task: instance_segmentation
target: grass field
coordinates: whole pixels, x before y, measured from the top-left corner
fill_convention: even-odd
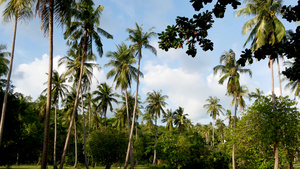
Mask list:
[[[40,165],[13,165],[8,167],[6,166],[0,166],[0,169],[40,169]],[[148,167],[146,166],[137,166],[134,168],[139,169],[148,169]],[[103,167],[89,167],[92,169],[105,169],[104,165]],[[74,169],[73,167],[74,166],[64,166],[65,169]],[[81,167],[75,168],[76,169],[82,169],[86,168],[83,166],[79,166]],[[50,169],[53,169],[53,166],[50,165],[46,168]],[[111,169],[116,169],[119,167],[111,167]]]

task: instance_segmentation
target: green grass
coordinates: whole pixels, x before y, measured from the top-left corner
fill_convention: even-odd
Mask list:
[[[40,165],[13,165],[8,167],[6,166],[0,166],[0,169],[40,169]],[[147,166],[139,165],[134,168],[139,169],[148,169],[148,167]],[[97,167],[95,168],[90,166],[91,169],[105,169],[104,165],[103,167]],[[73,169],[73,167],[71,166],[64,166],[64,168],[69,169]],[[86,168],[83,166],[78,167],[80,168],[74,168],[77,169],[82,169]],[[49,165],[51,166],[46,167],[49,169],[53,169],[53,166]],[[111,169],[116,169],[119,167],[111,167]]]

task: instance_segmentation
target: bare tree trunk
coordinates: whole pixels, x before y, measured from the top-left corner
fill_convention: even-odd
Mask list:
[[[17,26],[18,16],[15,16],[14,28],[13,37],[11,53],[10,55],[11,55],[10,59],[9,70],[7,80],[6,86],[5,93],[3,101],[2,112],[1,116],[0,129],[0,147],[1,145],[2,139],[4,126],[4,122],[6,110],[7,102],[8,92],[10,84],[10,80],[11,76],[13,63],[14,55],[15,42],[16,36]]]
[[[83,132],[84,146],[84,150],[85,164],[87,169],[89,169],[88,159],[87,158],[86,147],[86,143],[85,128],[85,115],[83,101],[83,93],[82,88],[80,88],[81,94],[81,102],[83,117]]]
[[[156,168],[156,159],[157,153],[156,155],[157,151],[156,153],[157,139],[157,117],[155,117],[155,139],[154,150],[154,154],[153,163]]]
[[[56,147],[57,133],[57,102],[55,105],[55,114],[54,125],[55,123],[54,128],[54,143],[53,158],[53,168],[56,169],[57,169],[56,154]]]
[[[52,80],[53,60],[53,16],[54,0],[49,0],[49,62],[48,77],[47,94],[47,98],[46,111],[45,120],[44,139],[43,147],[42,160],[41,169],[46,169],[47,167],[47,157],[48,153],[49,135],[50,120],[51,102],[51,94]]]
[[[76,124],[76,120],[74,120],[74,133],[75,147],[75,158],[73,168],[76,168],[77,162],[77,158],[78,160],[77,155],[78,154],[77,147],[77,131]]]
[[[128,146],[127,151],[124,167],[124,169],[126,169],[128,164],[128,160],[131,146],[132,139],[134,126],[135,120],[136,111],[137,107],[137,99],[138,95],[139,83],[140,68],[141,54],[141,50],[139,50],[139,54],[138,67],[137,82],[137,87],[135,97],[135,102],[134,107],[132,120],[131,131],[130,133]]]

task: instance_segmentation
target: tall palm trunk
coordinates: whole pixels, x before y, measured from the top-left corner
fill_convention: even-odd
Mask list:
[[[82,57],[81,61],[81,65],[79,79],[77,84],[77,88],[75,100],[73,109],[73,113],[71,118],[70,123],[68,130],[68,133],[66,139],[64,148],[59,169],[62,169],[63,167],[66,154],[67,150],[70,137],[73,124],[75,119],[75,115],[78,105],[78,98],[81,86],[82,76],[83,72],[84,60]],[[84,54],[83,55],[84,57]]]
[[[84,147],[84,156],[85,160],[86,168],[89,169],[88,159],[87,158],[86,146],[86,142],[85,127],[85,115],[83,101],[83,93],[82,88],[80,88],[81,94],[81,102],[83,117],[83,131]]]
[[[50,116],[51,106],[51,94],[52,80],[53,60],[53,16],[54,0],[49,0],[49,64],[48,77],[47,94],[47,98],[46,111],[45,120],[44,139],[43,147],[42,160],[41,167],[42,169],[46,169],[47,167],[47,158],[49,139]]]
[[[274,85],[273,64],[273,59],[270,58],[270,57],[269,55],[270,60],[271,77],[272,85],[272,95],[273,109],[274,113],[276,113],[275,110],[275,100]],[[275,133],[275,137],[274,152],[275,160],[274,165],[274,169],[278,169],[279,163],[279,153],[278,148],[277,133]],[[277,119],[274,119],[274,123],[275,121]]]
[[[130,137],[130,130],[131,132],[130,123],[129,109],[128,102],[128,93],[126,88],[125,90],[125,94],[126,110],[127,116],[128,132],[128,137]],[[134,166],[134,160],[133,162],[134,158],[133,153],[133,147],[131,143],[130,152],[131,168],[135,167]]]
[[[236,121],[237,107],[238,106],[237,101],[237,94],[236,92],[234,97],[235,101],[235,107],[234,122],[234,128],[236,128]],[[233,169],[235,169],[235,146],[233,142],[232,155],[232,165]]]
[[[282,95],[283,97],[282,92],[281,80],[280,75],[281,77],[280,73],[281,75],[280,70],[279,57],[277,57],[277,61],[278,73],[279,86],[280,90],[280,95],[282,98]]]
[[[56,156],[56,147],[57,133],[57,109],[58,105],[57,104],[59,103],[56,103],[55,106],[55,115],[54,119],[55,117],[54,122],[54,142],[53,157],[53,168],[56,169],[57,169]]]
[[[212,141],[213,139],[212,146],[213,148],[214,146],[214,123],[215,119],[213,117],[213,127],[212,125],[213,131],[213,138]]]
[[[15,42],[16,36],[17,26],[18,16],[15,16],[14,30],[13,35],[12,47],[11,51],[11,55],[9,69],[7,80],[5,92],[3,103],[2,110],[0,126],[0,147],[1,145],[2,140],[4,125],[5,114],[6,112],[7,100],[9,87],[11,75],[13,63],[14,55]]]
[[[76,168],[77,162],[77,158],[78,160],[77,155],[78,154],[77,147],[77,131],[76,124],[76,120],[74,120],[74,133],[75,147],[75,158],[73,168]]]
[[[130,150],[133,134],[134,125],[135,121],[135,118],[137,106],[137,100],[138,94],[139,84],[140,66],[141,56],[142,58],[141,53],[141,48],[139,48],[139,55],[138,66],[137,81],[137,85],[135,97],[135,101],[133,113],[132,122],[131,129],[130,133],[128,146],[127,151],[124,167],[124,169],[126,169],[128,164],[128,161]]]
[[[156,153],[157,139],[157,116],[155,119],[155,139],[154,150],[154,154],[153,163],[156,168],[156,158],[157,154]]]

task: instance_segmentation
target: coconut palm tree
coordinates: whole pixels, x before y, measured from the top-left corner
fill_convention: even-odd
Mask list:
[[[245,101],[243,97],[247,97],[248,95],[248,90],[247,86],[244,85],[240,87],[239,90],[238,92],[237,90],[237,104],[240,108],[240,113],[242,114],[243,109],[247,106],[246,105]],[[234,97],[231,103],[231,105],[234,105],[235,101],[235,99]]]
[[[257,100],[259,100],[263,97],[264,93],[263,91],[262,91],[258,88],[256,88],[255,92],[252,92],[248,94],[249,98],[250,101],[252,98],[255,98],[255,102]]]
[[[45,34],[48,32],[49,38],[49,66],[48,73],[47,96],[47,103],[46,112],[45,125],[44,140],[42,158],[42,169],[46,169],[47,167],[47,154],[48,150],[49,130],[50,113],[51,105],[51,88],[52,84],[51,77],[52,79],[53,61],[53,30],[54,20],[60,25],[67,24],[67,26],[70,21],[71,17],[71,10],[73,6],[75,0],[53,1],[55,0],[37,0],[36,11],[41,19],[41,27],[44,28]]]
[[[81,87],[84,63],[88,56],[93,56],[93,51],[92,47],[93,42],[96,44],[97,50],[100,56],[102,56],[103,52],[101,39],[99,33],[107,38],[112,38],[112,36],[107,32],[99,27],[100,23],[100,16],[103,9],[101,5],[94,9],[94,2],[90,0],[87,0],[76,3],[76,7],[74,10],[74,21],[72,21],[64,34],[65,38],[68,38],[68,44],[78,44],[78,51],[82,51],[81,58],[81,65],[79,77],[77,85],[77,94],[74,105],[75,109],[77,108],[78,104],[78,97]],[[70,135],[74,120],[75,115],[73,111],[72,119],[70,123],[66,140],[61,162],[60,168],[64,167],[63,166]],[[87,158],[85,153],[85,158],[86,168],[88,168],[88,163]]]
[[[207,114],[208,114],[212,117],[213,121],[212,127],[213,131],[213,137],[212,137],[213,139],[212,146],[214,146],[214,121],[217,119],[215,118],[221,114],[219,113],[223,114],[224,108],[219,103],[220,101],[221,100],[216,97],[214,97],[210,96],[206,101],[209,103],[203,106],[206,110],[207,108]]]
[[[146,121],[145,126],[146,127],[148,127],[149,131],[150,132],[152,128],[153,124],[154,116],[154,114],[150,112],[150,111],[146,109],[144,114],[143,115],[142,120],[143,122]]]
[[[166,127],[170,133],[172,132],[173,128],[173,124],[175,120],[175,116],[173,112],[172,113],[172,109],[167,109],[167,112],[163,115],[162,122],[162,123],[166,123],[167,121]]]
[[[154,115],[155,125],[155,136],[154,153],[153,164],[156,165],[156,154],[157,136],[157,118],[160,117],[161,113],[165,114],[163,107],[165,107],[167,103],[165,101],[166,97],[167,98],[169,97],[166,95],[162,95],[162,91],[154,91],[152,92],[148,92],[147,95],[146,101],[147,105],[146,108],[148,111]]]
[[[224,120],[222,120],[218,118],[216,121],[216,125],[218,129],[219,133],[219,134],[221,138],[220,138],[222,143],[224,143],[223,135],[223,131],[225,127],[225,125],[223,121]]]
[[[114,81],[116,84],[116,88],[120,87],[121,89],[125,94],[126,110],[127,114],[128,132],[130,136],[130,120],[127,96],[128,95],[127,90],[127,89],[131,87],[131,84],[132,80],[137,80],[137,76],[138,70],[132,65],[136,63],[136,59],[134,57],[134,52],[133,48],[129,46],[128,48],[125,43],[121,43],[123,44],[117,45],[117,51],[113,52],[108,52],[106,56],[112,58],[112,60],[104,66],[111,66],[114,68],[107,73],[107,78],[109,78],[114,77]],[[134,167],[132,149],[130,150],[131,154],[131,165],[132,169]],[[139,72],[140,76],[141,75],[143,73]]]
[[[180,133],[182,133],[184,129],[185,126],[186,128],[186,121],[187,123],[186,119],[187,120],[186,116],[188,116],[188,114],[184,114],[184,109],[181,107],[179,107],[179,108],[175,110],[174,115],[175,119],[174,123],[179,129]]]
[[[226,110],[226,119],[228,119],[228,126],[230,126],[232,128],[233,125],[232,124],[234,120],[233,119],[231,114],[231,110]]]
[[[248,0],[245,8],[237,10],[236,15],[238,16],[243,15],[248,16],[253,15],[254,17],[245,23],[243,27],[243,34],[247,34],[250,30],[251,31],[245,43],[245,45],[252,40],[251,48],[254,52],[259,48],[264,45],[273,45],[280,42],[285,36],[285,27],[277,17],[277,15],[281,13],[282,0]],[[272,88],[272,101],[274,104],[274,110],[275,108],[275,102],[274,83],[273,68],[273,64],[274,58],[269,57],[269,66],[271,70]],[[279,162],[278,149],[278,145],[276,142],[274,146],[275,154],[275,158],[274,169],[278,169]]]
[[[61,76],[57,71],[53,71],[52,80],[52,88],[51,92],[54,106],[55,106],[54,125],[54,142],[53,159],[53,166],[55,169],[57,168],[56,159],[56,146],[57,128],[57,112],[59,100],[59,98],[63,98],[68,90],[69,86],[66,84],[65,83],[66,80],[63,74]],[[47,88],[43,91],[46,92]]]
[[[0,147],[1,145],[2,137],[3,133],[4,121],[6,108],[7,102],[8,93],[11,75],[14,56],[15,42],[16,38],[17,24],[19,20],[22,20],[31,18],[33,14],[32,8],[34,1],[35,0],[20,0],[18,1],[14,0],[10,0],[7,4],[4,10],[3,15],[4,21],[9,21],[13,19],[14,21],[14,30],[13,34],[12,47],[10,55],[11,55],[10,60],[9,69],[6,83],[6,87],[3,102],[1,119],[0,126]],[[0,5],[4,3],[4,2],[8,0],[0,0]]]
[[[150,45],[149,39],[154,36],[156,36],[156,33],[152,32],[153,27],[149,29],[145,34],[143,31],[143,25],[139,26],[136,22],[136,28],[132,28],[128,29],[127,30],[130,36],[126,39],[129,40],[133,43],[133,47],[137,53],[138,57],[138,67],[137,82],[135,100],[135,104],[133,112],[133,118],[131,127],[131,131],[130,135],[129,140],[126,157],[124,167],[124,169],[128,168],[127,167],[129,155],[129,153],[131,145],[133,133],[133,130],[135,122],[135,117],[137,106],[137,101],[139,88],[140,64],[142,57],[142,49],[143,47],[150,50],[150,51],[156,55],[157,51],[156,50],[153,46]]]
[[[115,98],[119,96],[117,94],[113,92],[112,87],[110,87],[106,84],[108,83],[101,83],[101,84],[97,86],[97,90],[93,92],[94,97],[95,95],[95,100],[99,100],[98,108],[99,108],[103,111],[104,115],[104,126],[106,126],[106,114],[109,107],[111,112],[112,110],[113,112],[113,108],[112,103],[118,103],[118,102]]]
[[[234,97],[235,108],[234,123],[234,128],[236,124],[236,116],[238,103],[237,101],[238,97],[238,93],[240,90],[240,85],[239,81],[240,73],[248,73],[252,78],[252,71],[249,69],[244,69],[236,62],[234,50],[230,49],[227,53],[226,50],[222,56],[221,54],[220,61],[220,65],[215,66],[213,70],[215,75],[219,72],[220,72],[222,77],[220,78],[219,83],[219,84],[223,84],[225,80],[229,79],[228,80],[227,85],[227,94]],[[234,144],[233,147],[232,157],[233,163],[233,168],[235,168],[234,151]]]

